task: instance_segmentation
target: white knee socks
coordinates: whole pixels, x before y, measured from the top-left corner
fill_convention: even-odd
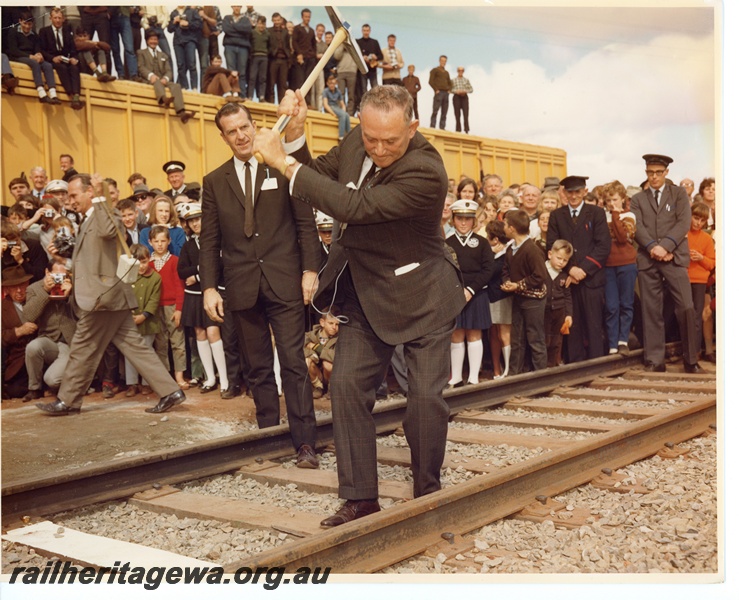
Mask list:
[[[473,384],[479,383],[479,376],[483,355],[483,343],[481,339],[479,340],[467,343],[467,348],[470,372],[469,371],[468,383]]]
[[[229,384],[224,348],[222,339],[210,344],[210,346],[215,364],[217,369],[220,381],[220,390],[228,390]]]
[[[504,372],[502,373],[502,377],[508,376],[511,351],[511,346],[509,345],[503,347],[502,350],[504,361]]]
[[[462,381],[462,374],[465,352],[465,346],[464,341],[460,343],[451,343],[451,378],[448,384],[453,385]]]
[[[206,380],[203,384],[203,387],[215,385],[216,377],[213,364],[213,359],[210,346],[207,340],[197,340],[196,342],[199,356],[206,374]]]

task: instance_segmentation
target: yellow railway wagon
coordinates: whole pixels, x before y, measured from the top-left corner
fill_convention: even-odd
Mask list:
[[[60,94],[63,105],[43,105],[38,101],[29,67],[12,62],[13,69],[20,82],[15,95],[2,94],[2,174],[3,204],[13,203],[6,182],[37,165],[44,166],[50,179],[62,177],[58,158],[61,153],[72,154],[78,172],[98,172],[117,181],[124,197],[129,191],[126,181],[130,173],[141,172],[146,176],[150,187],[169,188],[161,167],[168,159],[182,160],[187,165],[186,181],[197,181],[229,157],[228,149],[221,139],[213,118],[224,101],[219,97],[184,91],[186,109],[194,111],[195,117],[184,126],[172,111],[157,106],[151,86],[127,81],[102,84],[91,76],[82,75],[82,92],[85,108],[79,111],[72,110],[65,94]],[[441,153],[450,178],[458,179],[462,173],[478,179],[481,172],[500,174],[505,183],[529,181],[540,186],[546,176],[566,176],[566,153],[559,149],[422,128],[420,130]],[[338,140],[338,129],[334,117],[312,110],[307,125],[307,135],[312,152],[317,155],[327,152]],[[258,126],[272,127],[276,119],[274,105],[247,102]]]

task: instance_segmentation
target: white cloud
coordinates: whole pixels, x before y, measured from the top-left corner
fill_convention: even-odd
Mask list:
[[[713,38],[676,35],[663,35],[644,45],[614,43],[585,55],[556,77],[547,76],[545,69],[529,60],[466,65],[466,73],[475,90],[470,99],[470,119],[472,132],[487,137],[558,147],[568,152],[568,167],[571,172],[590,176],[593,184],[617,178],[635,184],[644,170],[639,158],[645,152],[661,152],[676,158],[674,170],[698,178],[715,173],[713,152],[714,88]],[[421,124],[427,127],[431,110],[431,92],[427,88],[420,98]],[[447,129],[454,130],[455,123],[450,100]],[[429,80],[427,71],[419,75],[422,83]]]

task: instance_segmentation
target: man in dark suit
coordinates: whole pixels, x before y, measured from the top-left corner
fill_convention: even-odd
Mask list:
[[[567,341],[568,363],[604,356],[605,351],[603,337],[603,310],[605,278],[604,266],[611,249],[611,238],[604,210],[597,206],[585,203],[584,198],[587,192],[586,183],[588,177],[568,176],[561,181],[569,204],[551,212],[547,237],[547,251],[557,239],[568,240],[573,246],[574,252],[565,270],[568,274],[567,284],[571,291],[573,306],[573,321]]]
[[[685,372],[690,373],[704,372],[698,364],[699,339],[694,328],[695,314],[687,268],[690,262],[687,234],[691,225],[691,211],[690,200],[684,188],[666,183],[668,168],[673,159],[665,155],[648,154],[643,156],[646,163],[646,172],[648,179],[648,189],[638,193],[631,199],[631,210],[636,218],[636,232],[638,277],[644,329],[644,353],[646,371],[664,372],[665,330],[664,326],[663,305],[664,285],[668,287],[675,306],[675,314],[679,324]]]
[[[256,130],[248,108],[230,102],[221,108],[214,119],[223,139],[235,156],[204,177],[202,230],[200,238],[200,278],[206,312],[215,321],[222,322],[224,315],[223,299],[217,289],[222,260],[227,306],[234,316],[240,340],[250,364],[249,383],[255,402],[259,428],[279,425],[279,400],[275,376],[270,327],[275,339],[292,441],[297,451],[297,466],[303,468],[319,468],[315,452],[316,428],[311,386],[303,353],[304,331],[304,305],[308,303],[321,260],[319,243],[312,211],[306,204],[291,199],[287,182],[278,170],[259,165],[253,155],[252,142]]]
[[[153,349],[145,344],[132,319],[131,310],[139,306],[130,284],[123,283],[116,274],[119,253],[118,234],[122,227],[118,213],[104,205],[106,200],[102,193],[103,179],[98,175],[77,174],[69,181],[69,196],[77,211],[85,215],[77,237],[72,259],[74,280],[71,301],[78,318],[77,326],[71,342],[69,359],[56,401],[35,406],[50,416],[61,416],[80,412],[83,399],[95,374],[94,370],[109,343],[113,343],[129,360],[149,385],[161,398],[157,405],[145,411],[152,413],[164,412],[185,400],[185,395],[158,359]]]
[[[42,53],[44,60],[51,62],[58,75],[64,89],[72,98],[71,105],[73,109],[80,110],[85,106],[80,97],[81,88],[79,62],[70,25],[64,23],[65,17],[63,12],[60,8],[56,7],[51,10],[50,16],[52,24],[39,30]]]
[[[375,432],[372,414],[376,391],[383,380],[396,345],[402,344],[408,370],[408,401],[403,427],[411,450],[411,463],[416,497],[439,490],[449,410],[442,394],[450,370],[450,341],[455,319],[466,303],[460,274],[441,236],[439,227],[447,186],[447,177],[440,154],[417,132],[418,121],[413,118],[413,99],[403,86],[377,86],[364,95],[360,111],[362,124],[326,155],[313,160],[305,144],[304,127],[307,111],[304,100],[289,90],[279,112],[293,116],[285,131],[288,143],[284,149],[275,133],[260,130],[256,146],[267,164],[282,171],[291,181],[293,196],[330,215],[342,223],[332,244],[317,294],[328,293],[317,305],[326,306],[335,295],[347,322],[341,328],[331,380],[331,397],[339,480],[339,495],[347,500],[343,507],[320,525],[330,528],[379,511]]]

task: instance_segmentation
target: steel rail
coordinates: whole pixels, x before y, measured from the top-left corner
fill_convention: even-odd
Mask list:
[[[332,573],[371,573],[422,552],[428,547],[442,542],[444,533],[463,534],[519,511],[542,495],[552,496],[589,482],[606,467],[616,469],[652,455],[669,442],[677,443],[699,435],[716,421],[716,399],[708,399],[692,403],[684,408],[653,416],[625,427],[581,442],[574,442],[571,447],[542,455],[532,459],[404,503],[300,541],[262,553],[249,559],[224,566],[229,574],[243,567],[284,567],[290,574],[302,567],[331,567]]]
[[[2,524],[14,522],[26,515],[34,517],[76,508],[98,502],[123,498],[158,484],[170,484],[235,470],[248,461],[259,458],[267,459],[288,455],[293,452],[288,426],[284,425],[227,437],[197,444],[94,465],[59,474],[2,483]],[[628,357],[610,356],[482,383],[473,387],[450,390],[444,393],[452,414],[468,409],[499,405],[517,396],[546,393],[562,385],[572,385],[585,382],[606,374],[621,372],[641,362],[641,350]],[[404,399],[378,404],[373,414],[378,433],[392,431],[401,426],[406,406]],[[333,440],[331,417],[317,419],[317,445],[322,448]]]

